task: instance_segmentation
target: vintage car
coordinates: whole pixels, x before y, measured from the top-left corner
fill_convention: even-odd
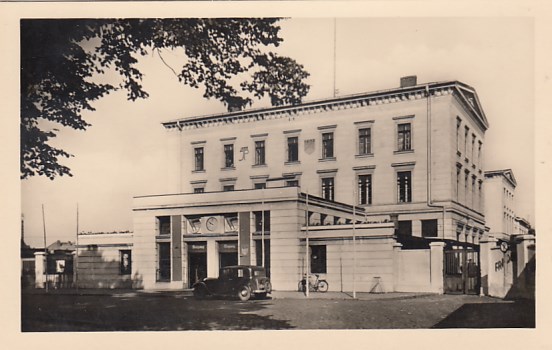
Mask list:
[[[260,298],[265,298],[267,294],[271,293],[272,289],[270,281],[266,274],[265,268],[258,266],[228,266],[220,269],[219,278],[206,278],[199,282],[193,284],[193,293],[196,298],[203,298],[207,296],[237,296],[240,300],[245,301],[249,300],[253,296]]]

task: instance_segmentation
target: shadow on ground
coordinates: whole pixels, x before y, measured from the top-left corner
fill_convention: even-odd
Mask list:
[[[535,302],[530,300],[519,300],[517,301],[494,303],[468,303],[463,305],[449,315],[431,328],[535,328]]]
[[[23,332],[90,331],[156,331],[179,330],[239,330],[262,329],[286,329],[293,328],[288,321],[275,320],[268,316],[254,314],[267,307],[271,300],[242,302],[234,300],[220,300],[216,299],[196,300],[192,298],[179,296],[160,296],[144,295],[129,297],[66,295],[24,295],[22,297],[22,321],[21,328]]]

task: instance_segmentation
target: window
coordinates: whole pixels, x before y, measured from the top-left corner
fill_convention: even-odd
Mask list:
[[[334,199],[334,178],[332,177],[328,177],[326,178],[322,178],[322,197],[327,200],[333,201]]]
[[[398,142],[397,147],[397,151],[408,151],[412,149],[411,146],[411,123],[401,123],[403,124],[398,124],[398,129],[397,140]]]
[[[202,187],[198,187],[194,188],[194,193],[204,193],[204,188]]]
[[[327,273],[327,250],[325,245],[317,245],[315,246],[310,246],[311,251],[310,260],[311,265],[310,272],[314,274],[321,273]]]
[[[287,161],[290,162],[297,162],[298,160],[298,137],[288,137],[287,140]]]
[[[234,185],[224,185],[223,187],[223,191],[234,191]]]
[[[194,168],[195,171],[203,171],[204,169],[204,148],[202,147],[201,147],[194,148],[195,167]]]
[[[224,146],[225,164],[224,164],[226,168],[229,168],[234,167],[234,145],[232,144],[226,144]]]
[[[125,275],[130,275],[132,271],[131,262],[132,264],[131,251],[132,250],[120,250],[120,274]]]
[[[471,202],[472,208],[474,208],[476,207],[476,203],[477,197],[475,194],[476,188],[476,177],[474,176],[472,176],[472,181],[471,188],[472,194],[471,192],[472,200],[472,204]]]
[[[266,187],[266,183],[264,182],[260,183],[255,183],[254,185],[254,189],[265,189]]]
[[[480,169],[481,169],[482,153],[482,142],[480,141],[478,141],[478,151],[477,164]]]
[[[397,228],[396,233],[397,236],[406,237],[412,236],[412,221],[408,220],[409,221],[399,221],[398,224]]]
[[[264,165],[265,163],[265,141],[263,140],[261,141],[255,141],[255,165]]]
[[[459,166],[457,166],[456,173],[456,197],[457,201],[460,201],[460,190],[461,172],[461,167]]]
[[[479,204],[479,210],[482,211],[483,211],[484,206],[483,199],[483,189],[482,187],[483,183],[480,179],[478,182],[478,186]]]
[[[333,132],[322,133],[322,158],[333,158],[334,156],[334,136]]]
[[[475,142],[476,138],[475,134],[472,134],[471,151],[471,159],[473,164],[477,163],[475,161],[474,155],[475,149]]]
[[[436,219],[433,219],[429,220],[422,220],[422,236],[425,237],[437,237],[438,235],[438,220]]]
[[[465,126],[464,141],[464,153],[467,158],[468,152],[468,143],[469,127]]]
[[[358,154],[361,155],[367,155],[372,153],[371,146],[371,128],[363,128],[358,130]]]
[[[360,204],[372,204],[372,177],[369,173],[368,175],[359,175],[358,178],[358,197],[359,195],[358,202]]]
[[[412,201],[412,184],[411,171],[397,172],[397,192],[398,198],[397,196],[398,203],[404,203]]]
[[[456,137],[457,151],[460,152],[460,141],[461,119],[457,117],[456,132]]]
[[[297,180],[287,180],[285,183],[285,187],[299,187],[299,181]]]
[[[254,211],[255,225],[255,232],[262,232],[263,225],[262,224],[264,219],[264,231],[265,233],[270,232],[270,211],[264,211],[264,218],[263,217],[263,212],[261,211],[256,211],[255,213]]]
[[[468,205],[469,197],[469,173],[467,172],[465,173],[464,182],[465,200],[465,205]]]
[[[157,245],[157,273],[156,280],[164,282],[170,281],[171,277],[171,247],[169,242],[158,242]]]
[[[161,217],[157,217],[158,227],[158,234],[161,235],[169,235],[171,230],[170,225],[171,223],[170,216],[159,216]]]

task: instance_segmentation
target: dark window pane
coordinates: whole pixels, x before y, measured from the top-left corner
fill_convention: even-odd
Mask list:
[[[333,133],[323,133],[322,135],[323,147],[323,151],[322,158],[330,158],[334,157],[334,148],[333,137]]]
[[[412,221],[408,220],[409,221],[399,221],[398,224],[397,233],[395,233],[399,236],[404,236],[402,237],[408,236],[412,236]]]
[[[159,234],[162,235],[169,235],[170,233],[170,216],[160,216],[162,217],[157,217],[158,221],[158,226]]]
[[[403,124],[399,124],[398,127],[398,132],[397,139],[398,143],[397,148],[398,151],[404,151],[411,150],[411,124],[409,123],[405,123]]]
[[[194,188],[194,193],[204,193],[204,188],[202,187],[198,188]]]
[[[287,139],[288,157],[288,162],[298,161],[298,137],[290,137]]]
[[[371,175],[359,175],[358,178],[358,197],[359,195],[358,202],[360,204],[372,204],[372,182]]]
[[[132,254],[131,250],[121,250],[120,253],[120,273],[124,275],[130,275],[132,270]]]
[[[360,155],[372,154],[371,153],[371,129],[369,128],[362,128],[364,129],[359,129],[359,147],[358,151]]]
[[[258,165],[264,165],[265,163],[265,141],[256,141],[255,144],[255,164]]]
[[[311,255],[310,259],[311,263],[311,273],[315,274],[320,273],[327,273],[327,253],[325,244],[320,246],[311,246]]]
[[[411,202],[412,200],[411,196],[412,190],[412,186],[411,171],[406,171],[404,172],[397,172],[397,188],[398,202],[400,203]]]
[[[223,191],[234,191],[234,185],[226,185],[224,186],[223,187]]]
[[[195,159],[195,170],[198,171],[204,170],[204,148],[202,147],[198,148],[196,148],[194,149]]]
[[[233,167],[234,165],[234,149],[233,144],[226,144],[228,145],[224,145],[225,163],[225,167]]]
[[[325,199],[333,201],[334,199],[334,178],[323,178],[322,181],[322,197]]]
[[[425,237],[437,237],[438,233],[438,223],[437,219],[434,219],[430,220],[422,220],[422,236]]]

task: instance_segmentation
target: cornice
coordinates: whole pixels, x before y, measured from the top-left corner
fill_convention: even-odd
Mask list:
[[[307,102],[301,104],[284,106],[254,109],[210,115],[185,118],[162,123],[165,128],[170,129],[187,130],[255,122],[265,120],[271,120],[288,118],[290,120],[300,117],[326,112],[360,108],[401,102],[418,100],[426,98],[428,90],[431,96],[456,95],[462,102],[465,98],[460,92],[460,88],[469,87],[457,81],[425,84],[411,87],[357,94],[322,100]],[[485,124],[484,120],[479,121]]]

